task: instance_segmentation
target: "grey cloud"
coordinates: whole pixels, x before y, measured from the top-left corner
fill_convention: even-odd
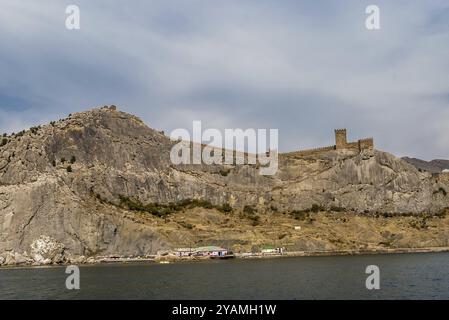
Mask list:
[[[369,32],[364,28],[365,2],[307,1],[229,1],[223,2],[201,1],[100,1],[78,1],[81,11],[81,31],[69,31],[64,28],[65,3],[54,1],[22,1],[4,0],[0,12],[0,129],[12,131],[98,105],[117,104],[127,111],[141,116],[150,126],[168,131],[178,127],[190,128],[192,120],[202,119],[206,126],[219,128],[242,127],[279,128],[281,151],[331,144],[333,127],[347,127],[352,138],[375,136],[376,147],[401,155],[417,156],[425,159],[449,157],[447,134],[449,78],[449,6],[446,1],[409,2],[400,0],[377,2],[381,9],[381,31]]]

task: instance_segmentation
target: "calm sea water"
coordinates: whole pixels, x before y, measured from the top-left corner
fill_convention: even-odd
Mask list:
[[[0,299],[402,299],[449,299],[449,253],[437,253],[435,254],[403,254],[356,256],[283,258],[279,259],[216,261],[182,263],[161,265],[153,263],[97,265],[80,267],[81,279],[81,289],[70,291],[65,288],[65,267],[0,269]],[[373,264],[379,266],[381,289],[369,291],[365,287],[365,267]]]

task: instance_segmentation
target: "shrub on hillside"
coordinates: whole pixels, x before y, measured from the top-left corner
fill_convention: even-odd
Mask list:
[[[226,213],[232,212],[233,210],[233,209],[230,204],[226,203],[224,204],[220,207],[217,209],[220,211]]]

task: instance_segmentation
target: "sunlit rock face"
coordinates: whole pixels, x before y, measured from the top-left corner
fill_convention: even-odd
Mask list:
[[[449,206],[449,183],[445,175],[432,175],[418,170],[406,162],[390,154],[375,150],[334,150],[310,155],[280,154],[279,169],[274,176],[260,176],[257,165],[173,165],[170,161],[170,151],[175,142],[169,140],[163,133],[153,130],[136,117],[110,108],[100,108],[72,115],[65,119],[7,137],[7,141],[0,149],[0,263],[17,259],[22,262],[31,260],[40,263],[56,263],[78,258],[104,254],[139,255],[155,253],[159,250],[188,242],[208,230],[182,232],[172,225],[171,216],[160,218],[124,207],[122,199],[131,199],[140,205],[178,203],[184,200],[197,199],[206,201],[215,207],[229,204],[238,213],[246,206],[250,206],[268,220],[272,211],[285,212],[315,208],[322,210],[336,209],[365,215],[386,213],[394,215],[404,213],[411,214],[436,213]],[[47,246],[48,252],[43,254],[42,248]]]

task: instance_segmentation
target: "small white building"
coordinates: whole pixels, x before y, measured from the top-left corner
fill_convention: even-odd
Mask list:
[[[277,253],[277,250],[274,248],[265,248],[261,250],[261,253],[266,254],[272,254]]]
[[[284,248],[283,247],[271,248],[273,247],[269,247],[261,249],[261,253],[264,254],[283,254],[284,250]]]
[[[183,257],[190,256],[194,253],[193,252],[192,248],[179,248],[175,249],[176,256]]]
[[[442,173],[449,173],[449,169],[444,169],[443,168]]]
[[[199,247],[194,249],[194,251],[195,255],[200,256],[214,256],[218,257],[225,256],[228,254],[228,250],[226,249],[215,246],[206,246],[204,247]]]

